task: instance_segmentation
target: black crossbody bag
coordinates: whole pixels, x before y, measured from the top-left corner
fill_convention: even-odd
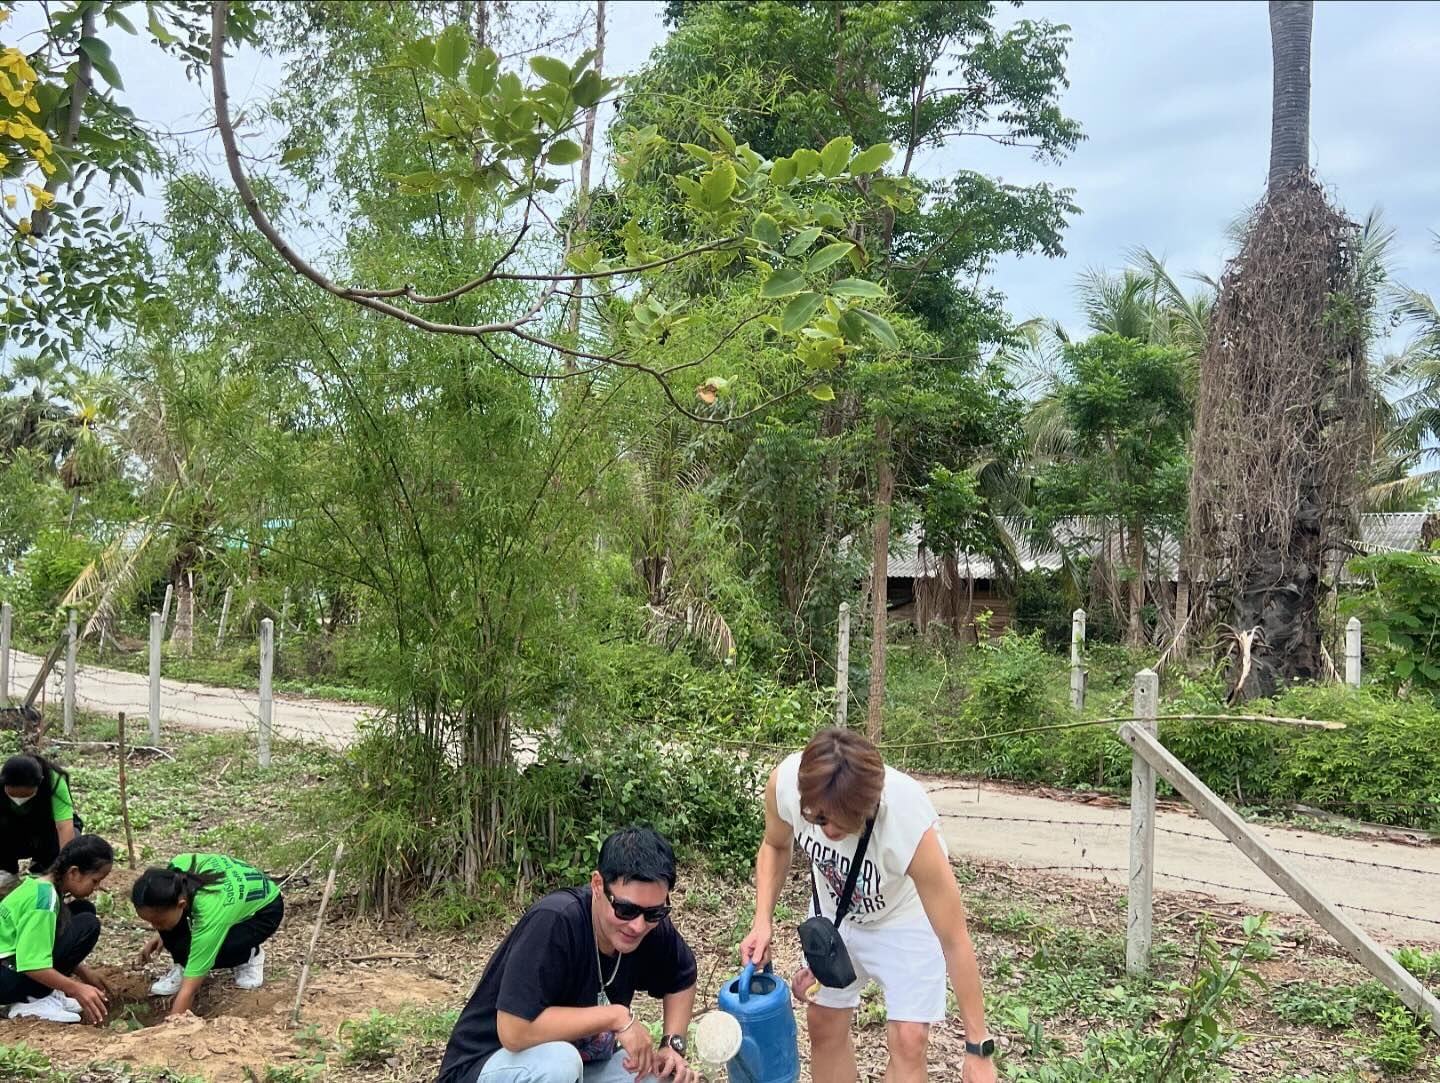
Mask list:
[[[854,983],[857,977],[847,949],[839,931],[839,926],[849,912],[857,880],[874,826],[874,819],[870,818],[857,846],[841,895],[837,902],[836,913],[833,921],[821,913],[813,861],[810,868],[815,915],[800,925],[798,930],[808,967],[822,985],[832,988],[844,988]]]

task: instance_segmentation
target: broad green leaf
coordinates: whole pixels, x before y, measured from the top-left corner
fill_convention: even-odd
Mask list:
[[[784,333],[794,333],[807,324],[823,303],[823,296],[815,292],[806,292],[800,294],[790,301],[782,314],[781,329]]]
[[[435,44],[432,38],[423,38],[407,44],[404,49],[404,55],[409,62],[416,67],[425,68],[431,68],[434,64]]]
[[[1415,659],[1407,657],[1402,657],[1396,663],[1394,668],[1396,676],[1402,679],[1410,677],[1415,668]]]
[[[580,145],[569,139],[557,139],[551,146],[547,155],[547,159],[550,164],[561,166],[571,164],[580,160],[583,152]]]
[[[772,248],[778,248],[781,242],[781,235],[778,223],[774,217],[767,213],[758,214],[752,227],[752,234],[763,243]]]
[[[875,144],[859,154],[849,164],[849,170],[852,175],[859,175],[873,172],[884,166],[894,156],[894,148],[889,142]]]
[[[569,66],[559,59],[547,56],[535,56],[530,59],[530,68],[545,81],[567,88],[570,86],[572,74]]]
[[[796,179],[803,180],[813,174],[820,165],[820,153],[808,148],[800,148],[792,153],[791,160],[795,163],[796,171]]]
[[[485,60],[478,56],[471,62],[466,74],[466,81],[469,88],[476,96],[483,97],[489,94],[495,88],[497,73],[497,67],[492,55],[492,59]]]
[[[801,255],[810,248],[822,233],[822,229],[818,227],[809,227],[798,233],[786,249],[786,256],[795,257]]]
[[[701,187],[706,204],[713,209],[718,209],[724,206],[735,191],[737,180],[733,165],[726,160],[718,163],[701,178]]]
[[[782,158],[773,162],[770,175],[772,184],[778,187],[786,187],[792,183],[796,175],[796,169],[795,162],[789,158]]]
[[[826,269],[847,256],[850,250],[856,246],[850,242],[836,242],[819,249],[809,259],[807,263],[807,272],[814,273]]]
[[[828,384],[819,384],[809,389],[809,395],[819,401],[825,402],[834,401],[836,397],[833,387]]]
[[[820,152],[820,167],[824,176],[828,178],[837,177],[845,170],[854,148],[854,140],[848,136],[841,136],[830,141]]]
[[[694,203],[698,204],[701,199],[701,189],[699,183],[692,177],[685,174],[678,174],[673,178],[677,187]]]
[[[463,25],[455,24],[446,28],[439,37],[436,46],[434,60],[435,68],[443,77],[452,82],[457,80],[469,50],[469,33]]]
[[[151,10],[148,16],[147,25],[150,32],[155,39],[163,44],[174,44],[178,39],[166,29],[155,12]]]
[[[118,90],[124,90],[123,82],[112,60],[109,46],[100,39],[92,37],[82,37],[79,42],[79,48],[90,60],[96,72],[100,74],[111,87]]]
[[[683,142],[678,145],[689,154],[703,164],[708,166],[715,161],[715,154],[709,149],[694,143]]]
[[[838,280],[830,284],[829,291],[836,296],[847,298],[866,298],[873,299],[882,298],[886,295],[884,289],[877,284],[863,279],[848,278]]]
[[[822,202],[816,202],[812,208],[812,218],[822,225],[834,229],[841,229],[846,225],[845,220],[839,209],[828,203]]]
[[[897,351],[900,347],[900,343],[897,335],[889,321],[878,315],[863,309],[856,308],[852,310],[865,325],[867,330],[888,349]]]
[[[309,152],[308,148],[301,146],[293,146],[286,150],[282,155],[280,159],[280,165],[286,165],[301,160],[308,156]]]
[[[868,327],[860,317],[856,308],[845,311],[838,319],[838,330],[851,342],[857,342],[864,337],[868,331]]]
[[[762,287],[761,292],[762,297],[773,299],[791,296],[804,290],[806,285],[804,277],[800,272],[791,268],[782,268],[771,274]]]
[[[730,154],[735,154],[737,147],[734,136],[721,124],[711,118],[706,117],[701,119],[701,126],[712,134]]]
[[[572,96],[579,107],[585,109],[593,108],[598,104],[612,84],[608,82],[591,70],[586,70],[576,82],[572,92]]]

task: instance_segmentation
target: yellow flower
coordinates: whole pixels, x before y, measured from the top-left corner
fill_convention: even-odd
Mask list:
[[[34,184],[27,182],[26,187],[33,199],[36,206],[40,208],[47,208],[53,206],[54,202],[54,198],[53,194]]]
[[[15,194],[6,194],[4,197],[6,207],[12,209],[16,207],[17,203],[17,198]]]

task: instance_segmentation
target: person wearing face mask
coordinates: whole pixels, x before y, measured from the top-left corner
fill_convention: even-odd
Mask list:
[[[202,984],[214,968],[232,968],[235,986],[249,991],[263,987],[265,955],[262,945],[274,935],[283,920],[284,905],[280,890],[267,874],[250,865],[222,854],[179,854],[165,867],[150,867],[135,882],[130,896],[138,917],[158,932],[140,952],[139,961],[143,967],[163,946],[176,964],[149,988],[152,996],[174,996],[169,1013],[173,1018],[188,1013]]]
[[[67,773],[57,765],[38,755],[23,754],[9,757],[0,769],[0,786],[4,789],[0,802],[0,895],[12,888],[18,879],[20,859],[31,858],[33,868],[44,869],[51,865],[61,849],[83,831],[83,823],[75,813]]]
[[[613,833],[602,844],[597,868],[587,885],[554,892],[533,905],[497,948],[452,1032],[439,1073],[439,1083],[650,1083],[696,1083],[698,1076],[686,1061],[686,1037],[693,1010],[697,972],[695,957],[668,917],[676,873],[673,850],[665,838],[649,827],[629,827]],[[632,1006],[633,996],[642,991],[662,1001],[663,1036],[658,1048]]]
[[[885,764],[874,744],[855,731],[833,727],[816,734],[804,750],[785,759],[770,776],[765,794],[765,833],[757,858],[755,920],[740,949],[743,962],[761,964],[769,959],[774,911],[791,864],[792,845],[802,847],[811,876],[811,914],[820,917],[801,928],[802,944],[820,958],[795,976],[792,989],[806,1004],[812,1078],[830,1083],[855,1083],[858,1074],[850,1026],[863,989],[873,978],[881,987],[887,1009],[888,1083],[921,1083],[926,1079],[929,1028],[947,1016],[946,975],[955,991],[965,1031],[964,1083],[994,1083],[994,1043],[986,1031],[982,986],[959,889],[940,833],[938,815],[920,783]]]
[[[97,944],[101,925],[94,906],[88,900],[112,870],[114,856],[110,844],[96,835],[81,835],[63,846],[47,874],[25,878],[0,904],[0,1005],[10,1005],[10,1018],[33,1018],[62,1023],[104,1023],[107,1013],[108,991],[103,979],[83,963]]]

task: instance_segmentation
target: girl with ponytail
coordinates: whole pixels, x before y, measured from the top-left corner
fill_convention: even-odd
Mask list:
[[[265,954],[261,945],[277,931],[283,916],[283,901],[278,887],[262,870],[220,854],[180,854],[165,867],[148,868],[132,887],[132,902],[139,917],[158,932],[141,951],[140,962],[144,966],[163,945],[176,965],[149,988],[152,996],[175,996],[169,1015],[176,1016],[188,1013],[204,980],[214,968],[233,968],[236,987],[255,990],[263,985]]]
[[[64,1023],[103,1023],[107,1013],[107,991],[103,978],[83,964],[99,939],[100,923],[94,906],[87,900],[110,873],[114,858],[110,844],[96,835],[81,835],[64,846],[46,874],[26,878],[0,904],[0,1005],[10,1005],[10,1018],[29,1017]]]

